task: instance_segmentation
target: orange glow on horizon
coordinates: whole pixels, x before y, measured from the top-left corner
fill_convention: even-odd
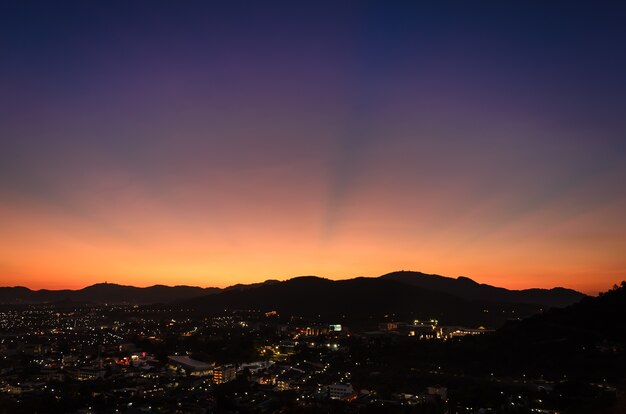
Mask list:
[[[564,286],[595,295],[623,279],[626,260],[618,254],[626,247],[620,239],[609,239],[602,249],[592,249],[571,234],[591,232],[615,206],[577,216],[576,220],[542,227],[543,214],[520,217],[515,224],[507,224],[481,237],[469,237],[485,228],[487,217],[478,209],[433,229],[423,225],[412,229],[421,237],[407,237],[405,226],[421,212],[413,206],[403,209],[382,197],[378,202],[367,194],[356,196],[347,204],[347,213],[330,237],[324,227],[324,218],[320,213],[323,188],[310,185],[307,195],[291,200],[263,200],[263,194],[246,194],[251,198],[257,197],[257,208],[236,208],[221,211],[219,221],[202,221],[201,208],[190,208],[187,213],[175,211],[174,201],[156,204],[137,191],[121,195],[118,202],[127,208],[101,208],[89,197],[74,201],[89,212],[89,216],[71,215],[15,199],[13,208],[4,207],[0,212],[4,220],[0,243],[1,284],[7,286],[20,285],[35,289],[75,289],[102,282],[141,286],[158,284],[224,287],[238,283],[253,283],[272,278],[282,280],[299,275],[314,275],[336,279],[379,275],[401,269],[452,276],[465,275],[479,282],[513,289]],[[436,223],[437,207],[426,206]],[[385,217],[380,211],[395,210],[394,218]]]
[[[593,180],[582,180],[574,187],[528,202],[528,196],[510,188],[532,187],[526,192],[534,192],[535,176],[520,177],[513,187],[483,190],[490,171],[479,171],[470,179],[460,171],[437,181],[424,174],[410,180],[397,180],[410,174],[387,169],[390,162],[373,163],[350,180],[350,188],[338,188],[332,165],[323,159],[295,160],[247,168],[235,165],[213,170],[209,167],[198,167],[181,175],[164,173],[157,183],[126,169],[94,168],[65,179],[63,190],[53,197],[34,192],[4,191],[0,213],[0,286],[20,285],[35,288],[81,288],[101,281],[138,286],[161,284],[218,287],[305,275],[342,279],[358,276],[375,276],[402,269],[452,276],[465,275],[479,282],[513,289],[564,286],[595,295],[626,278],[626,220],[621,220],[626,201]],[[391,159],[400,155],[388,148],[376,156]],[[602,192],[602,203],[587,195]],[[619,176],[622,166],[619,171],[607,169],[606,174]]]

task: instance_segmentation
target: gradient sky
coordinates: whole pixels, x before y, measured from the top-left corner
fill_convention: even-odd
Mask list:
[[[465,275],[482,282],[513,288],[565,286],[596,294],[626,277],[626,9],[621,2],[479,2],[309,1],[305,2],[99,1],[14,1],[0,4],[0,285],[23,285],[35,288],[76,288],[103,281],[145,286],[157,283],[220,286],[307,274],[336,278],[378,275],[392,270],[409,269],[452,276]]]

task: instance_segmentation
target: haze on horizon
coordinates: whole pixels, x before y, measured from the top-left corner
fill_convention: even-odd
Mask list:
[[[180,284],[217,287],[309,274],[339,279],[409,269],[450,276],[465,275],[480,282],[514,289],[563,286],[594,294],[626,277],[626,45],[625,5],[570,2],[537,5],[439,2],[432,4],[348,2],[316,2],[302,4],[218,2],[19,2],[0,4],[0,284],[45,288],[79,288],[102,281],[140,286]]]

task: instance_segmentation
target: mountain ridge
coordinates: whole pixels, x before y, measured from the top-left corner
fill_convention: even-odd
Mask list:
[[[487,300],[511,303],[526,303],[539,305],[545,308],[567,306],[580,300],[587,295],[568,288],[556,287],[548,289],[536,288],[517,290],[508,289],[477,282],[467,276],[461,276],[454,278],[438,275],[403,270],[385,274],[379,277],[385,279],[391,279],[431,290],[447,292],[471,300]]]
[[[83,302],[110,303],[136,303],[140,304],[159,303],[166,303],[233,292],[249,291],[254,292],[261,288],[283,284],[290,281],[292,286],[310,283],[316,284],[323,283],[329,288],[335,283],[339,283],[365,280],[392,281],[437,293],[441,293],[469,301],[499,302],[513,304],[524,304],[537,306],[543,308],[568,306],[587,296],[571,289],[559,287],[548,289],[535,288],[520,290],[511,290],[477,282],[465,276],[460,276],[456,278],[410,271],[396,271],[376,277],[357,277],[351,279],[333,280],[316,276],[298,276],[285,280],[269,279],[263,282],[248,284],[237,284],[223,288],[207,288],[185,285],[170,286],[159,284],[146,287],[137,287],[106,282],[98,283],[75,290],[67,289],[55,290],[47,289],[33,290],[23,286],[0,287],[0,303],[47,303],[61,301],[67,299]]]
[[[510,318],[525,317],[539,312],[540,308],[536,305],[467,300],[447,293],[428,290],[393,280],[363,277],[336,281],[315,277],[299,277],[275,284],[270,284],[247,290],[232,290],[212,295],[189,299],[177,302],[182,306],[207,314],[217,314],[226,310],[237,311],[242,310],[266,312],[275,311],[282,315],[299,316],[309,320],[329,321],[356,326],[371,325],[375,321],[392,320],[437,319],[448,324],[463,324],[471,326],[500,326]]]
[[[33,290],[23,286],[9,287],[0,287],[0,304],[21,304],[52,303],[67,300],[90,303],[135,303],[139,304],[160,303],[166,303],[177,300],[216,293],[222,289],[216,288],[205,288],[183,285],[172,286],[156,285],[145,287],[137,287],[104,282],[93,284],[77,290],[66,289],[56,290],[45,289]]]

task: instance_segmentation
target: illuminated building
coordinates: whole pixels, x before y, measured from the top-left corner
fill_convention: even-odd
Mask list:
[[[214,364],[210,364],[192,359],[187,356],[168,356],[169,362],[168,366],[171,370],[178,371],[179,369],[183,372],[195,376],[213,375]]]
[[[68,375],[73,378],[80,381],[90,381],[98,379],[104,378],[105,374],[104,370],[97,368],[79,368],[75,369],[68,370]]]
[[[492,330],[488,330],[483,327],[479,327],[478,329],[474,329],[456,326],[442,326],[441,329],[441,336],[445,338],[449,338],[460,337],[468,335],[477,335],[486,333],[494,331]]]
[[[213,369],[213,382],[216,384],[220,384],[228,382],[234,380],[236,377],[236,370],[234,366],[230,365],[226,365],[222,366],[218,366]]]
[[[303,333],[307,336],[312,336],[327,335],[329,332],[329,326],[314,326],[310,327],[307,327]]]
[[[349,397],[354,394],[354,390],[351,384],[333,384],[328,386],[329,396],[332,399],[343,399]]]
[[[276,386],[279,391],[284,391],[292,389],[297,389],[304,375],[304,371],[294,368],[292,368],[279,375],[276,379]]]
[[[384,331],[394,331],[398,329],[398,323],[394,322],[383,322],[385,323],[380,323],[378,326],[379,330]]]

